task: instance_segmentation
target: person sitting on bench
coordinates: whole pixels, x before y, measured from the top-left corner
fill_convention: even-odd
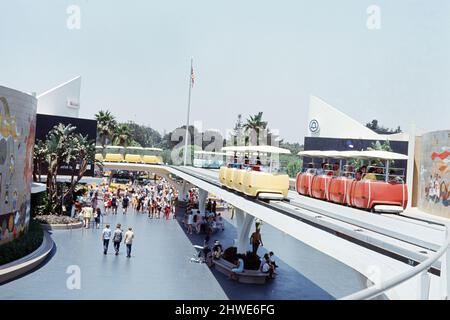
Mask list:
[[[241,254],[238,254],[235,259],[234,264],[238,267],[231,269],[230,279],[234,279],[237,280],[237,274],[239,273],[243,273],[244,271],[244,261]]]

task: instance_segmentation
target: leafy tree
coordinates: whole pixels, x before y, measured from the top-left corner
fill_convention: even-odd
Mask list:
[[[385,128],[387,127],[380,126],[378,120],[374,119],[369,123],[366,124],[366,127],[370,129],[379,134],[392,134],[401,133],[402,131],[399,125],[396,129]]]
[[[301,170],[302,166],[302,160],[298,159],[292,159],[288,162],[287,166],[286,171],[289,176],[289,177],[293,178],[296,177],[297,173]]]
[[[35,167],[40,168],[41,165],[47,165],[47,180],[46,184],[47,196],[45,200],[44,213],[51,214],[56,214],[61,213],[63,198],[71,203],[73,190],[84,175],[87,169],[89,163],[94,163],[95,153],[95,141],[88,141],[88,137],[75,132],[76,126],[69,125],[57,124],[47,135],[46,140],[42,142],[38,142],[34,150]],[[57,176],[58,172],[63,165],[68,166],[71,171],[71,181],[67,190],[64,195],[61,187],[58,191]]]
[[[117,123],[114,116],[109,111],[105,111],[101,110],[95,115],[97,122],[97,136],[103,148],[105,146],[108,140],[111,141],[113,140],[115,134],[115,130]]]
[[[267,122],[262,120],[263,114],[263,112],[258,112],[258,114],[249,117],[243,127],[246,133],[251,132],[255,132],[256,134],[256,143],[258,146],[260,141],[260,137],[266,130],[267,132]],[[246,136],[246,142],[250,142],[250,136]]]
[[[140,125],[131,121],[127,123],[132,132],[132,137],[135,142],[140,146],[145,147],[154,147],[161,143],[162,138],[160,133],[150,127],[144,125]]]
[[[37,182],[41,182],[41,174],[42,164],[45,163],[46,157],[48,150],[47,151],[47,146],[44,141],[40,140],[37,140],[34,146],[33,159],[34,164],[33,169],[33,181]]]
[[[132,144],[133,140],[133,133],[131,129],[128,125],[129,124],[124,124],[122,123],[117,127],[114,133],[114,144],[117,145],[121,146],[126,147]]]

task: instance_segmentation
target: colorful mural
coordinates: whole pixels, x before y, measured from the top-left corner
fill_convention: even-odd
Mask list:
[[[0,86],[0,245],[16,238],[27,231],[30,219],[30,198],[32,175],[32,154],[34,146],[35,134],[36,110],[36,99],[30,95]]]
[[[422,138],[422,148],[420,174],[420,183],[419,208],[426,212],[443,216],[450,217],[450,131],[438,131],[425,134]]]

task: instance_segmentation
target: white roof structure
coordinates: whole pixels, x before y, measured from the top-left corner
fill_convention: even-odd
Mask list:
[[[38,101],[37,108],[37,113],[59,116],[79,118],[81,81],[81,76],[78,76],[41,94],[37,96]]]
[[[316,96],[310,96],[308,120],[308,136],[313,137],[351,139],[383,140],[398,141],[408,141],[409,135],[405,133],[394,134],[390,135],[384,135],[378,134],[344,113],[328,104]]]
[[[127,150],[144,150],[144,148],[142,147],[136,146],[132,146],[130,147],[126,147]]]
[[[232,146],[224,147],[223,146],[222,151],[243,152],[255,152],[265,153],[286,154],[291,154],[290,150],[274,146],[266,145],[261,145],[259,146]]]
[[[151,151],[163,151],[163,149],[159,148],[149,147],[145,147],[144,150]]]
[[[124,147],[122,146],[113,146],[110,145],[105,147],[107,149],[124,149]]]
[[[195,153],[194,154],[206,155],[210,155],[223,156],[230,155],[229,153],[219,152],[207,151],[201,150],[197,150],[193,152]]]
[[[408,160],[408,156],[403,154],[386,151],[371,150],[361,151],[334,151],[336,150],[328,151],[324,151],[313,150],[309,151],[300,151],[297,155],[316,158],[354,159],[369,159],[392,160]]]

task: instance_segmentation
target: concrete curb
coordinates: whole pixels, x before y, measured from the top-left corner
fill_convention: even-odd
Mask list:
[[[41,223],[42,228],[45,230],[66,230],[79,229],[83,227],[83,222],[77,222],[79,223],[67,224],[43,224]]]
[[[52,250],[54,246],[54,243],[48,232],[44,231],[43,241],[40,247],[36,250],[28,255],[24,257],[1,266],[0,267],[0,284],[10,280],[28,272],[32,270],[41,264],[45,260]]]

